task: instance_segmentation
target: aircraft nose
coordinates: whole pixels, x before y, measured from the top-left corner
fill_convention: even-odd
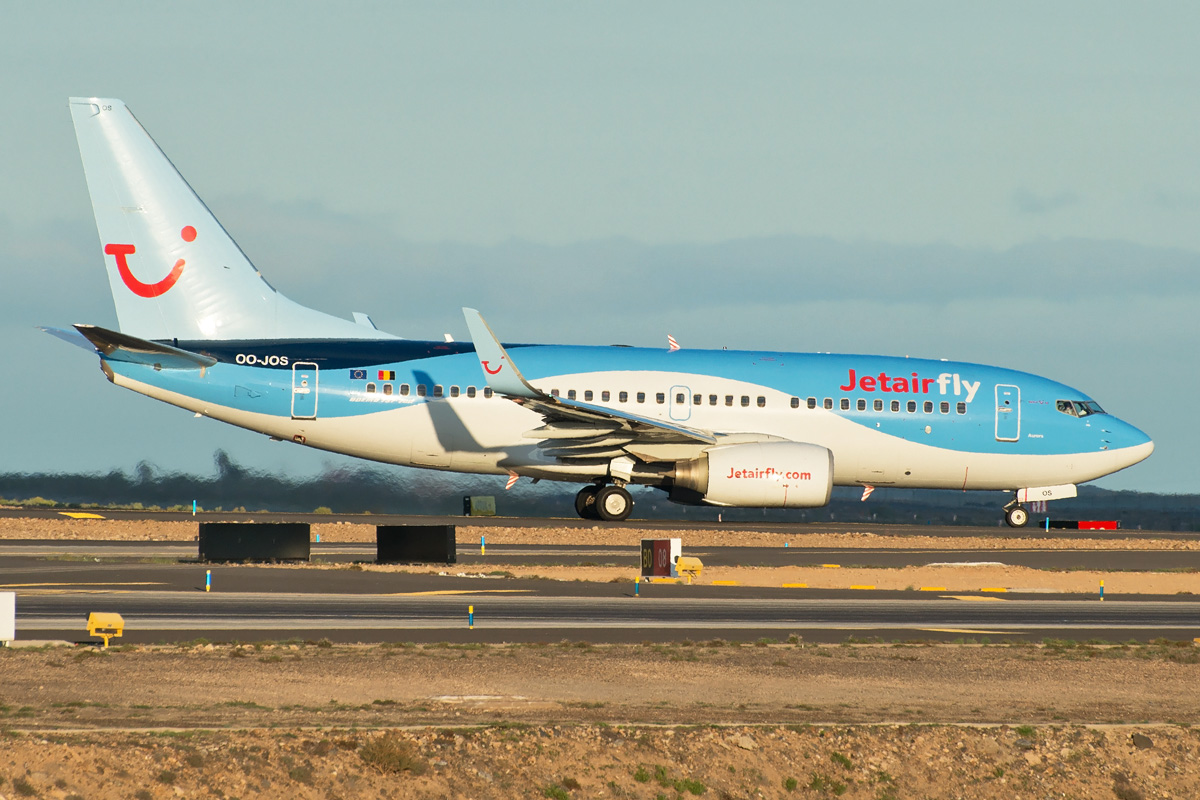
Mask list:
[[[1154,443],[1149,436],[1133,425],[1117,420],[1116,430],[1112,431],[1114,445],[1127,455],[1127,466],[1138,463],[1149,457],[1155,449]]]

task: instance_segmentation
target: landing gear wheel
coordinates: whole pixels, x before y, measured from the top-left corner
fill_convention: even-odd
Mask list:
[[[623,487],[610,485],[602,488],[595,495],[595,508],[601,520],[608,521],[622,521],[628,518],[632,510],[633,502],[630,493]]]
[[[1029,516],[1027,511],[1020,505],[1015,505],[1005,509],[1005,521],[1010,527],[1017,528],[1024,527],[1028,522]]]
[[[596,504],[596,496],[600,487],[593,485],[588,485],[578,492],[575,499],[575,510],[580,517],[586,519],[599,519]]]

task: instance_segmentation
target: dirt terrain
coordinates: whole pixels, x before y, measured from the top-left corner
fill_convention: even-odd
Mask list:
[[[0,798],[317,798],[703,797],[996,798],[1030,797],[1121,798],[1196,797],[1200,783],[1200,648],[1191,642],[1120,646],[1072,643],[961,645],[918,643],[815,645],[796,639],[741,645],[723,641],[598,646],[575,642],[513,645],[331,645],[323,641],[112,648],[56,647],[0,650]],[[11,520],[0,523],[0,538],[185,540],[196,536],[194,523]],[[489,546],[507,541],[635,545],[645,531],[485,530]],[[965,540],[859,534],[793,536],[790,546],[966,548]],[[1193,549],[1192,542],[1021,538],[979,540],[989,548],[1109,546]],[[724,544],[780,546],[779,536],[712,532],[685,533],[684,548]],[[1061,586],[1087,573],[1028,570],[1011,577],[1010,585]],[[1196,591],[1197,575],[1121,573],[1106,578],[1180,581],[1152,584],[1163,591]],[[318,526],[323,541],[373,541],[371,526]],[[561,567],[557,578],[606,580],[606,569],[632,575],[627,567]],[[957,573],[982,584],[980,568],[923,566],[951,585]],[[736,580],[786,582],[783,571],[740,567]],[[913,570],[871,570],[869,583],[883,584],[884,573],[921,585]],[[481,531],[461,528],[459,541],[476,544]],[[835,576],[844,583],[855,570],[807,570]]]

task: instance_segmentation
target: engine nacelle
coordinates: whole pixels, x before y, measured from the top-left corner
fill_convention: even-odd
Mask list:
[[[674,488],[671,497],[685,503],[691,500],[717,506],[792,508],[822,507],[829,503],[833,484],[833,453],[818,445],[789,442],[766,442],[737,444],[713,447],[695,460],[676,462]]]

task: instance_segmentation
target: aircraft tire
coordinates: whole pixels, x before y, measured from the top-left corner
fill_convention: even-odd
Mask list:
[[[575,500],[575,509],[578,515],[584,519],[599,519],[596,504],[596,496],[600,488],[591,484],[581,489],[577,494]]]
[[[610,485],[602,488],[596,493],[595,508],[601,520],[608,521],[623,521],[630,516],[633,505],[632,497],[627,490],[622,487]]]
[[[1010,527],[1017,528],[1023,527],[1028,523],[1029,515],[1026,509],[1019,505],[1015,505],[1005,510],[1005,521]]]

